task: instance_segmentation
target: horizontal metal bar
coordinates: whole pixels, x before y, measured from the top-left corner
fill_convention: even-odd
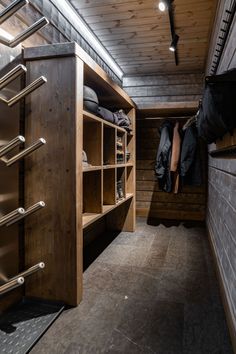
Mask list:
[[[25,66],[21,64],[20,64],[7,73],[6,75],[1,78],[0,79],[0,90],[4,88],[6,86],[11,82],[24,73],[26,73],[27,70]]]
[[[20,152],[16,155],[9,159],[8,160],[6,159],[3,160],[6,164],[8,167],[12,165],[18,161],[25,157],[34,151],[38,149],[42,146],[46,144],[46,140],[42,138],[40,138],[40,139],[25,149]]]
[[[8,223],[7,222],[7,226],[9,226],[15,223],[29,215],[30,215],[42,208],[44,208],[46,204],[42,201],[41,201],[37,203],[25,210],[24,214],[20,215],[16,217]]]
[[[48,24],[50,22],[45,18],[47,17],[43,17],[37,21],[24,31],[18,35],[11,41],[10,42],[10,47],[12,48],[16,46],[38,31]]]
[[[16,277],[18,278],[9,281],[5,284],[1,286],[0,287],[0,295],[4,295],[3,294],[8,292],[24,284],[24,278],[22,277]]]
[[[18,276],[10,279],[13,280],[17,278],[18,277],[22,277],[24,278],[29,276],[35,273],[36,272],[41,270],[45,268],[45,263],[43,262],[41,262],[37,264],[22,272],[17,275]]]
[[[12,39],[8,39],[2,36],[0,36],[0,43],[2,43],[2,44],[12,48],[17,46],[18,44],[22,42],[35,33],[40,29],[47,25],[50,22],[44,17],[43,17],[22,32]]]
[[[21,8],[30,2],[28,1],[30,0],[18,0],[14,1],[10,4],[4,9],[0,12],[0,24],[1,24],[10,17]]]
[[[25,138],[22,136],[20,135],[18,136],[12,140],[2,147],[0,149],[0,158],[12,150],[16,147],[25,142]]]
[[[37,79],[16,95],[9,100],[7,102],[8,106],[11,107],[15,104],[21,99],[28,95],[29,94],[34,91],[48,81],[47,80],[44,76],[41,76],[41,77]]]
[[[19,217],[23,216],[25,212],[24,208],[19,208],[15,210],[0,218],[0,226],[6,225],[7,224],[16,218]]]

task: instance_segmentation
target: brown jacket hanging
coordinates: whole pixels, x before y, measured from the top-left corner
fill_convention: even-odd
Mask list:
[[[171,172],[176,172],[178,168],[180,156],[181,144],[181,138],[179,132],[179,122],[176,122],[173,133],[172,149],[171,162],[171,166],[170,168]]]
[[[174,193],[178,193],[179,183],[179,176],[178,169],[180,157],[181,145],[181,138],[179,132],[179,122],[176,122],[173,133],[172,150],[171,160],[170,171],[173,172],[173,191]]]

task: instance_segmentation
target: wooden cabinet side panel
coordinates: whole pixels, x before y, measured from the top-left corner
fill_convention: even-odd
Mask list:
[[[48,143],[25,159],[25,208],[41,200],[45,201],[47,207],[28,217],[25,222],[25,267],[29,267],[40,261],[45,262],[46,266],[44,270],[35,274],[26,281],[26,294],[48,299],[65,301],[69,305],[76,305],[80,296],[77,286],[81,287],[82,282],[81,277],[82,261],[80,248],[82,247],[80,234],[81,226],[81,202],[79,190],[81,190],[81,165],[82,125],[78,111],[82,112],[82,104],[81,89],[78,93],[78,85],[83,86],[82,68],[76,69],[77,58],[73,57],[67,57],[27,62],[27,83],[31,82],[38,77],[42,75],[46,76],[48,82],[28,97],[26,104],[25,133],[27,143],[32,142],[43,136]]]

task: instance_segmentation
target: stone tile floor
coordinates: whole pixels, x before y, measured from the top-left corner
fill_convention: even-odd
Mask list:
[[[128,354],[142,353],[173,354],[228,354],[233,353],[226,324],[213,264],[205,229],[201,227],[194,227],[188,228],[183,225],[168,227],[163,225],[155,226],[147,225],[145,219],[139,218],[137,224],[137,229],[135,233],[121,232],[86,270],[84,274],[84,298],[81,304],[76,308],[66,310],[58,319],[33,349],[32,353],[60,354],[64,353],[71,354],[121,353]],[[96,241],[92,247],[96,247]]]

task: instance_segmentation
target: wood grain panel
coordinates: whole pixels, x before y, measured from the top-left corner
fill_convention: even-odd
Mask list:
[[[139,76],[138,75],[125,78],[123,84],[126,91],[132,98],[139,108],[143,109],[147,107],[149,108],[154,107],[159,103],[163,103],[163,107],[168,107],[172,101],[174,102],[173,107],[178,106],[177,102],[199,101],[202,94],[203,87],[202,89],[203,78],[202,74],[176,74],[171,75],[170,73],[167,75]],[[149,64],[148,67],[152,66],[154,64]],[[187,105],[185,113],[187,114]],[[158,116],[158,111],[155,112]],[[164,67],[165,63],[162,64]],[[137,68],[140,64],[138,64]]]
[[[137,181],[137,215],[152,218],[157,218],[183,220],[204,220],[205,216],[206,202],[206,197],[205,186],[183,186],[178,194],[168,193],[161,191],[155,176],[154,169],[156,156],[159,143],[159,135],[158,130],[163,120],[146,120],[144,119],[137,122]],[[206,164],[204,157],[202,160],[202,165]],[[204,166],[203,171],[206,170]],[[182,119],[182,125],[184,120]]]
[[[171,39],[169,23],[168,13],[161,13],[158,9],[157,2],[150,0],[141,1],[136,0],[130,1],[124,0],[112,1],[114,0],[90,1],[69,0],[70,2],[98,37],[106,48],[112,55],[123,70],[125,74],[166,72],[173,69],[172,64],[178,72],[193,70],[203,71],[206,57],[212,19],[215,12],[215,0],[201,1],[197,1],[191,0],[187,2],[183,0],[175,0],[173,5],[175,13],[176,30],[180,37],[178,47],[178,51],[180,63],[176,69],[174,62],[174,57],[168,50]],[[141,57],[148,52],[150,61]],[[123,61],[120,56],[122,53],[127,55],[123,57]],[[126,65],[129,60],[131,65]],[[165,65],[159,65],[164,61]],[[139,57],[139,61],[135,60]]]
[[[27,100],[26,131],[26,139],[32,142],[41,136],[45,138],[47,142],[46,146],[28,157],[25,166],[25,199],[26,205],[31,205],[40,200],[44,200],[46,204],[46,209],[27,218],[25,225],[25,259],[27,267],[40,261],[44,261],[46,265],[45,270],[28,279],[26,290],[27,295],[63,301],[71,305],[76,305],[80,302],[82,294],[82,198],[81,194],[82,186],[82,118],[83,104],[82,99],[83,63],[74,56],[65,58],[56,58],[48,60],[38,60],[27,62],[28,72],[28,83],[40,75],[45,75],[48,81],[46,85]]]

